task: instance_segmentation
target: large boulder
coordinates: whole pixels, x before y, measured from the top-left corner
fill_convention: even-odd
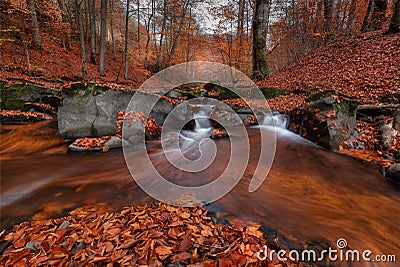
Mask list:
[[[93,137],[99,137],[107,135],[115,135],[118,130],[116,124],[119,111],[125,111],[131,99],[136,92],[132,90],[123,90],[110,88],[93,84],[83,85],[85,84],[75,84],[70,88],[62,90],[63,101],[61,106],[58,111],[58,125],[60,134],[68,138]],[[161,124],[163,120],[172,109],[172,106],[166,101],[161,99],[154,109],[152,114],[157,118],[157,122]],[[139,93],[147,97],[150,101],[157,96],[143,93]]]
[[[358,135],[356,121],[356,112],[358,104],[358,101],[341,97],[331,96],[300,107],[291,111],[290,118],[290,124],[289,128],[296,133],[325,148],[335,150],[342,148],[353,148],[353,142]]]

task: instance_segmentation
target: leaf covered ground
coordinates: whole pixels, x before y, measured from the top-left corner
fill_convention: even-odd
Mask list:
[[[297,93],[305,93],[317,90],[336,90],[337,92],[359,100],[363,103],[377,103],[380,97],[389,94],[400,93],[400,34],[386,35],[379,31],[350,37],[342,38],[327,45],[319,48],[285,68],[272,74],[267,78],[258,84],[261,86],[270,87],[275,87]]]
[[[161,204],[153,204],[145,207],[137,206],[125,207],[119,212],[102,205],[78,208],[70,212],[69,216],[63,218],[40,221],[25,222],[15,226],[13,231],[0,233],[1,242],[8,244],[0,259],[0,266],[97,266],[252,266],[306,266],[290,262],[280,262],[276,259],[261,261],[257,259],[257,253],[267,244],[269,248],[278,249],[274,245],[268,244],[264,237],[259,225],[251,225],[244,227],[227,224],[222,225],[214,222],[203,207],[182,208]]]

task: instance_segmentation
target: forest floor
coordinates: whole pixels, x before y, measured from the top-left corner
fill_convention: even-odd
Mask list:
[[[5,41],[1,46],[0,61],[0,81],[4,82],[8,84],[18,83],[22,81],[42,86],[47,88],[58,89],[70,87],[71,84],[78,82],[94,82],[103,85],[116,88],[135,89],[139,87],[151,74],[149,71],[145,70],[141,64],[132,56],[129,65],[129,80],[124,80],[124,59],[123,50],[118,46],[114,55],[111,47],[107,47],[105,70],[105,75],[100,75],[97,64],[92,64],[89,59],[90,53],[87,54],[87,76],[82,78],[82,63],[79,42],[75,41],[71,41],[71,48],[68,49],[58,42],[43,42],[42,49],[37,49],[28,47],[29,63],[28,65],[27,53],[23,45],[16,44]],[[51,38],[47,33],[43,33],[43,39],[50,40]]]
[[[164,204],[153,205],[143,207],[137,206],[125,207],[118,211],[113,210],[106,206],[101,205],[78,208],[70,212],[68,216],[59,219],[43,220],[36,218],[29,222],[25,222],[15,226],[12,232],[1,231],[0,238],[9,244],[0,257],[0,266],[38,266],[47,262],[52,266],[111,266],[115,263],[121,266],[200,266],[210,267],[219,266],[282,266],[300,267],[308,265],[298,263],[294,263],[289,260],[279,261],[275,253],[272,259],[259,259],[265,254],[256,255],[266,247],[279,251],[277,246],[266,241],[258,223],[251,225],[245,221],[242,225],[218,224],[207,214],[207,210],[202,207],[185,208],[169,206]]]

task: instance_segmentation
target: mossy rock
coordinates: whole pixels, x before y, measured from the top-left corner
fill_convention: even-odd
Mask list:
[[[1,98],[0,96],[0,105],[2,109],[21,109],[25,102],[29,102],[42,103],[42,98],[50,97],[54,97],[59,98],[60,96],[60,92],[56,90],[50,89],[35,85],[31,84],[16,84],[9,86],[4,85],[0,87]],[[56,108],[58,106],[53,106]]]
[[[378,100],[380,103],[384,103],[399,104],[400,102],[400,93],[395,93],[393,94],[387,94],[379,97]]]
[[[260,87],[260,89],[266,99],[270,99],[281,96],[281,95],[285,95],[289,94],[289,92],[285,90],[278,88],[272,88],[264,87]]]
[[[77,94],[77,92],[81,91],[85,91],[84,95],[82,96],[86,97],[90,95],[97,95],[105,92],[112,89],[112,88],[106,86],[98,85],[94,83],[88,83],[86,84],[81,82],[79,83],[72,84],[70,88],[63,88],[62,90],[62,94],[69,97],[72,97]]]
[[[324,98],[337,94],[335,90],[325,90],[311,95],[307,98],[306,99],[307,102],[312,102],[317,101]]]
[[[19,110],[23,107],[25,102],[22,100],[6,100],[3,105],[3,101],[2,103],[2,109],[13,110]]]

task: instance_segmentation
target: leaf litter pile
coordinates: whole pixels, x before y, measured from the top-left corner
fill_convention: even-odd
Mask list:
[[[35,221],[25,222],[15,226],[12,232],[1,232],[1,241],[8,244],[0,259],[0,266],[37,266],[41,265],[74,266],[224,266],[307,266],[299,263],[272,261],[258,261],[257,254],[266,244],[270,248],[277,247],[267,243],[258,225],[244,227],[227,224],[217,224],[209,217],[205,208],[201,207],[184,208],[171,206],[163,204],[153,204],[145,207],[136,206],[124,207],[119,213],[103,205],[78,208],[70,212],[69,216],[62,218],[43,221]]]
[[[47,114],[36,112],[31,112],[16,110],[0,110],[0,117],[1,121],[8,121],[6,120],[15,121],[37,121],[48,120],[52,120],[51,116]]]

